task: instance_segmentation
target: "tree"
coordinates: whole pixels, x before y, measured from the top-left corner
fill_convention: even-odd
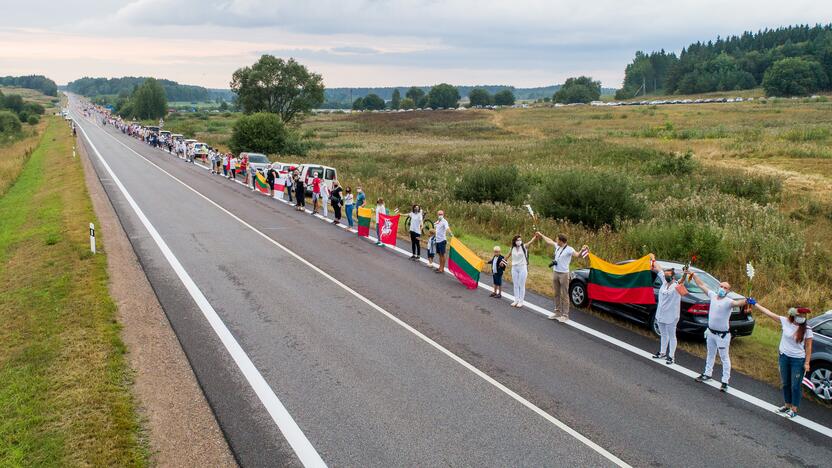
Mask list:
[[[401,95],[399,90],[395,89],[393,92],[391,100],[391,109],[399,109],[401,105]]]
[[[459,93],[456,87],[446,83],[442,83],[432,87],[427,96],[428,102],[428,106],[434,109],[441,108],[456,108],[460,97]]]
[[[583,76],[575,78],[568,78],[559,90],[553,95],[553,101],[557,103],[587,103],[598,100],[601,92],[601,83],[598,81],[593,81],[591,77]]]
[[[407,97],[403,99],[402,100],[400,106],[401,109],[411,109],[415,108],[415,103],[412,98]]]
[[[422,102],[423,98],[425,97],[425,93],[423,89],[419,88],[420,87],[413,86],[406,92],[405,96],[413,101],[416,106],[423,107],[418,103]]]
[[[152,78],[147,78],[133,93],[131,99],[131,110],[132,116],[141,119],[158,119],[164,117],[167,112],[167,101],[164,89],[156,79]]]
[[[515,104],[515,97],[513,92],[509,89],[505,89],[498,92],[494,95],[494,104],[502,106],[511,106]]]
[[[25,104],[23,98],[19,95],[11,94],[6,96],[3,100],[3,107],[14,112],[14,113],[19,114],[24,108]]]
[[[788,97],[793,96],[805,96],[824,88],[828,85],[828,78],[818,62],[795,57],[780,60],[774,63],[765,73],[762,85],[767,95]]]
[[[385,101],[381,97],[376,94],[371,93],[364,97],[363,102],[363,109],[370,110],[381,110],[385,109]]]
[[[310,111],[324,102],[324,87],[321,75],[309,72],[307,68],[291,58],[287,61],[270,55],[263,55],[254,65],[235,70],[230,85],[232,90],[237,96],[237,103],[245,113],[270,112],[279,114],[283,121],[288,123],[298,116]]]
[[[492,97],[485,88],[476,87],[471,90],[468,95],[470,102],[470,106],[487,106],[492,104]]]
[[[246,151],[268,154],[277,154],[282,153],[290,146],[290,135],[278,114],[270,113],[255,113],[241,116],[234,124],[229,144],[230,149],[235,153]]]
[[[364,110],[364,99],[359,97],[353,101],[352,108],[352,110]]]
[[[223,101],[220,102],[219,106],[219,110],[222,111],[227,111],[229,108],[229,106],[227,102],[223,100]]]

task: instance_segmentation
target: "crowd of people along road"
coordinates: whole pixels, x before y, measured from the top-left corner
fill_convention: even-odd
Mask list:
[[[789,418],[796,417],[802,393],[802,381],[810,365],[813,334],[807,323],[809,308],[791,307],[785,316],[778,315],[759,304],[754,298],[730,299],[731,285],[722,281],[716,291],[711,290],[693,271],[684,270],[679,277],[673,268],[664,268],[650,253],[653,271],[662,279],[657,301],[656,318],[660,332],[659,350],[653,355],[653,359],[664,359],[667,365],[674,365],[677,342],[677,326],[680,316],[680,308],[686,277],[693,280],[710,299],[707,330],[705,334],[706,352],[704,370],[695,380],[702,383],[711,380],[717,354],[722,364],[720,391],[728,391],[731,372],[729,323],[732,308],[748,306],[780,324],[779,363],[784,404],[777,412]],[[507,256],[503,256],[501,246],[494,246],[493,255],[488,264],[491,270],[493,287],[490,297],[502,298],[502,278],[510,264],[514,299],[510,306],[517,308],[524,307],[530,248],[539,239],[552,248],[552,261],[554,302],[553,313],[547,318],[563,323],[568,322],[571,305],[568,294],[571,260],[583,258],[579,251],[589,251],[587,244],[578,251],[568,244],[568,237],[562,233],[552,239],[537,230],[527,244],[521,235],[513,236]],[[355,225],[354,214],[366,204],[366,196],[361,187],[357,187],[354,198],[351,187],[342,188],[337,180],[333,181],[331,191],[317,172],[313,172],[311,181],[312,214],[318,214],[322,207],[324,216],[328,216],[328,206],[332,205],[334,214],[333,224],[341,224],[341,207],[345,208],[348,227]],[[427,265],[439,274],[445,273],[448,238],[453,234],[444,212],[440,209],[426,244]],[[160,147],[188,162],[194,162],[193,148],[180,141],[168,141],[136,124],[127,124],[116,117],[107,120],[123,132],[155,147]],[[210,147],[208,156],[211,172],[235,180],[238,175],[253,186],[255,175],[247,172],[248,162],[244,155],[240,160],[231,153],[223,154]],[[286,173],[282,182],[288,202],[294,201],[296,210],[304,212],[307,187],[297,168]],[[413,205],[409,214],[408,231],[411,243],[411,260],[419,260],[421,256],[421,236],[426,222],[420,205]],[[380,241],[379,213],[387,213],[383,198],[378,198],[375,207],[377,245],[384,246]],[[275,183],[282,176],[270,165],[266,170],[266,177],[273,196]],[[439,256],[436,268],[433,261]]]

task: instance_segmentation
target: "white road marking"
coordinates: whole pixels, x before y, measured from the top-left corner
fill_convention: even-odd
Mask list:
[[[699,375],[699,373],[678,364],[667,365],[652,358],[652,353],[637,347],[592,328],[569,319],[565,324],[643,358],[655,365],[677,372],[693,379]],[[768,412],[776,413],[779,406],[765,401],[748,393],[730,387],[726,393]],[[828,427],[799,415],[787,420],[795,423],[826,436],[832,438],[832,428]],[[524,308],[550,318],[554,314],[546,309],[530,302],[524,302]],[[384,247],[404,255],[410,256],[411,252],[396,246],[385,245]],[[703,384],[719,389],[720,383],[716,380],[711,380]],[[514,295],[503,292],[502,296],[505,301],[514,301]],[[479,281],[478,287],[485,290],[491,290],[492,286]],[[337,225],[350,232],[357,233],[357,230],[342,224]],[[328,222],[332,222],[318,213],[313,216]],[[274,198],[286,204],[291,204],[287,199]],[[367,236],[367,239],[376,242],[377,238],[373,236]],[[426,258],[419,258],[420,263],[428,264]],[[446,275],[454,276],[451,272],[445,270]],[[208,166],[197,164],[208,171]],[[239,184],[246,185],[238,180],[233,180]],[[304,212],[311,214],[311,210],[305,209]]]
[[[160,249],[162,253],[220,339],[238,367],[304,466],[311,467],[326,467],[325,463],[266,381],[218,315],[202,292],[187,272],[102,156],[81,125],[77,125],[109,175]]]
[[[521,404],[534,412],[616,465],[622,467],[630,467],[628,464],[561,421],[524,398],[452,352],[431,339],[361,294],[319,268],[296,253],[270,237],[175,176],[168,172],[105,131],[105,134],[145,161],[257,234],[311,269],[337,285],[389,319],[484,380]],[[155,234],[154,238],[160,246],[165,245],[165,249],[170,252],[155,229],[150,234]],[[189,276],[188,279],[207,306],[211,307]],[[93,147],[110,174],[115,180],[115,175],[106,164],[98,151]],[[141,212],[131,197],[127,199],[137,214]],[[125,196],[130,197],[126,190],[118,180],[117,183]],[[141,218],[146,227],[153,228],[142,214]],[[223,328],[233,341],[233,338],[223,324]],[[298,427],[298,434],[305,438]],[[241,354],[246,355],[237,345]],[[220,320],[214,311],[215,319]],[[260,373],[253,369],[261,379]],[[267,383],[262,383],[270,390]],[[271,392],[275,400],[278,398]],[[314,450],[309,443],[309,449]]]

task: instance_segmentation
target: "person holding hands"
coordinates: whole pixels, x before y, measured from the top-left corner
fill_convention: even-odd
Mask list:
[[[553,259],[549,266],[553,268],[554,308],[554,314],[547,318],[563,323],[568,321],[571,306],[568,296],[568,291],[570,279],[570,265],[572,258],[580,256],[580,252],[568,245],[566,234],[557,234],[557,240],[553,240],[538,231],[535,236],[542,239],[548,246],[554,246]],[[588,250],[588,246],[584,245],[581,250]]]
[[[748,304],[768,317],[780,324],[782,331],[779,346],[779,366],[781,377],[781,382],[784,399],[784,404],[777,412],[788,418],[794,418],[797,414],[802,392],[802,383],[805,373],[809,372],[812,349],[813,335],[811,328],[807,324],[807,316],[810,311],[806,308],[789,308],[787,316],[781,316],[758,304],[754,298],[748,298]]]

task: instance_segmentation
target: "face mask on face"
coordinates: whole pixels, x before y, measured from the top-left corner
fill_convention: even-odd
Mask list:
[[[515,241],[515,245],[519,247],[520,246],[522,245],[522,240],[519,239]]]
[[[438,221],[439,219],[440,221],[444,219],[444,216],[443,215],[439,215],[438,217]]]
[[[804,323],[806,322],[806,318],[802,316],[797,316],[794,318],[794,322],[799,325]]]
[[[718,292],[718,296],[719,298],[723,298],[726,297],[727,293],[726,289],[720,288]]]
[[[672,282],[674,278],[673,277],[672,275],[665,275],[665,280],[668,282]]]

